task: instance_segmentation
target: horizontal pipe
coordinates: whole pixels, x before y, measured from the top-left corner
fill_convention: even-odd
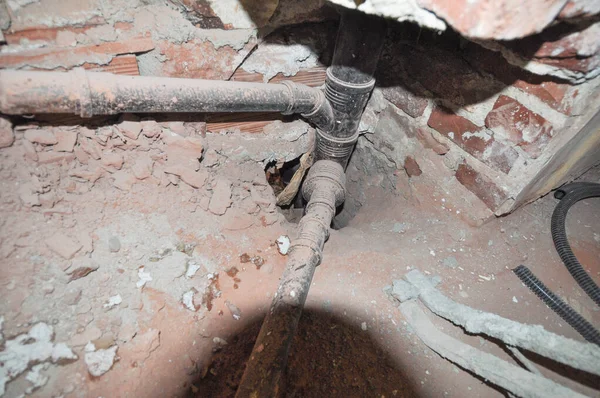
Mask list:
[[[0,71],[0,112],[6,114],[73,113],[85,117],[123,113],[202,112],[280,112],[286,114],[300,113],[321,128],[329,130],[334,122],[331,107],[320,90],[291,82],[276,84],[138,76],[126,76],[100,72],[88,72],[81,68],[68,72]]]

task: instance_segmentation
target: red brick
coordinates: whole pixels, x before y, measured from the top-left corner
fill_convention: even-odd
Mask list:
[[[75,159],[75,155],[72,153],[60,152],[56,152],[51,151],[47,152],[38,152],[38,161],[40,164],[61,163],[69,163]]]
[[[492,211],[496,211],[506,200],[508,197],[506,193],[494,183],[494,181],[487,177],[479,173],[466,163],[461,163],[457,169],[455,176],[460,183],[472,192],[484,202]]]
[[[404,86],[398,85],[398,86],[382,88],[382,93],[387,100],[410,116],[414,118],[422,116],[428,104],[428,99],[419,97]]]
[[[136,56],[132,54],[117,56],[112,59],[109,63],[105,65],[101,65],[90,63],[84,63],[82,67],[87,70],[97,72],[107,72],[115,74],[128,75],[133,75],[131,76],[140,75]]]
[[[487,127],[491,129],[495,132],[504,136],[517,145],[521,147],[533,158],[537,158],[551,137],[553,132],[552,126],[546,119],[530,110],[522,104],[514,99],[505,95],[501,95],[495,103],[493,108],[488,114],[485,121]]]
[[[547,29],[539,34],[528,37],[521,40],[502,43],[505,47],[523,58],[544,64],[585,74],[594,71],[600,63],[600,48],[597,43],[600,35],[600,21],[580,31],[574,30],[573,25],[560,24]]]
[[[523,91],[535,96],[554,109],[568,115],[570,114],[572,100],[574,97],[574,90],[571,85],[555,81],[552,77],[536,75],[511,64],[507,62],[500,52],[488,50],[474,43],[469,43],[464,50],[464,55],[471,65],[486,72],[494,75],[498,80],[507,85],[511,85]]]
[[[304,84],[310,87],[320,87],[325,83],[326,73],[326,67],[319,66],[300,70],[294,76],[286,76],[281,73],[279,73],[268,82],[273,83],[279,83],[283,81],[290,80],[294,82]],[[265,77],[259,73],[245,71],[241,68],[238,68],[232,76],[230,80],[234,81],[253,82],[263,83]]]
[[[75,34],[85,34],[86,31],[99,25],[98,23],[93,25],[87,25],[83,27],[42,27],[40,26],[13,32],[9,31],[5,33],[5,38],[8,45],[19,45],[23,39],[30,42],[34,41],[53,42],[55,41],[59,32],[71,32]]]
[[[418,176],[422,175],[422,171],[419,165],[416,160],[412,157],[408,155],[405,159],[404,164],[404,168],[409,177]]]
[[[518,157],[518,153],[512,148],[504,145],[493,138],[492,132],[483,127],[479,127],[464,117],[455,114],[451,111],[442,107],[436,107],[433,111],[428,121],[428,125],[451,140],[471,155],[492,167],[505,173],[509,172]]]
[[[206,131],[217,132],[225,130],[238,130],[245,133],[264,133],[264,127],[272,123],[277,120],[286,121],[292,120],[288,116],[284,116],[280,114],[271,112],[269,113],[243,113],[221,114],[207,115]]]
[[[134,38],[123,42],[113,42],[69,48],[44,48],[14,53],[10,53],[0,54],[0,68],[17,68],[25,66],[38,67],[45,65],[60,65],[66,68],[74,67],[99,56],[114,55],[145,52],[154,49],[154,42],[149,38]]]
[[[159,45],[161,52],[166,59],[162,64],[162,75],[167,76],[185,78],[195,78],[217,80],[228,80],[237,68],[242,60],[239,53],[231,47],[225,46],[217,49],[211,42],[196,39],[182,44],[176,44],[165,41]],[[251,41],[246,46],[244,51],[250,49],[255,45],[255,41]]]

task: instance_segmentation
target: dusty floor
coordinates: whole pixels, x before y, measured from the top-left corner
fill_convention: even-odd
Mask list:
[[[41,165],[35,161],[28,145],[20,136],[12,147],[0,150],[0,280],[3,350],[40,322],[53,328],[53,343],[64,342],[79,358],[32,360],[25,366],[43,366],[9,375],[5,396],[95,396],[233,396],[246,358],[286,261],[273,242],[282,234],[294,235],[294,227],[276,210],[262,170],[214,152],[197,173],[207,180],[199,185],[189,176],[159,178],[156,167],[171,167],[160,158],[162,144],[153,135],[140,137],[156,165],[148,177],[138,179],[147,163],[125,147],[124,164],[133,164],[135,177],[124,174],[127,167],[103,153],[99,180],[72,165],[73,159]],[[365,204],[345,228],[331,232],[323,263],[317,270],[290,360],[287,396],[420,396],[489,397],[505,395],[427,349],[411,331],[382,289],[413,267],[442,277],[441,289],[459,302],[522,322],[543,324],[549,330],[580,340],[579,336],[523,286],[510,269],[523,263],[595,325],[600,325],[600,312],[569,276],[554,249],[549,231],[550,216],[556,201],[550,195],[507,216],[476,228],[461,220],[465,205],[460,199],[431,186],[410,182],[406,191],[394,194],[373,186],[365,188]],[[600,198],[578,203],[570,212],[568,228],[571,245],[594,278],[600,275]],[[575,373],[576,382],[563,379],[555,365],[546,364],[543,372],[588,395],[599,396],[599,381]],[[509,360],[509,355],[495,344],[436,320],[448,333]],[[600,182],[600,167],[588,172],[582,179]],[[95,171],[89,159],[85,171]]]

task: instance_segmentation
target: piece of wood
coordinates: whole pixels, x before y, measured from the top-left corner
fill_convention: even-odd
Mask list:
[[[301,70],[295,76],[285,76],[280,73],[269,80],[269,83],[279,83],[287,80],[313,87],[319,87],[325,83],[326,71],[326,67],[315,67]],[[248,72],[240,68],[233,74],[230,80],[248,82],[264,82],[263,74],[252,72]]]
[[[262,133],[265,126],[277,120],[283,121],[286,117],[278,113],[233,113],[229,114],[211,114],[207,115],[207,121],[206,130],[212,132],[218,132],[224,130],[238,130],[247,133]]]

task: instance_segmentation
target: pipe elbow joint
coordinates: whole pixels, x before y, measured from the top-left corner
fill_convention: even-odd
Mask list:
[[[284,81],[281,83],[288,88],[289,96],[289,107],[281,113],[287,115],[298,113],[318,128],[328,131],[332,129],[334,124],[334,116],[332,107],[321,90],[291,81]]]

